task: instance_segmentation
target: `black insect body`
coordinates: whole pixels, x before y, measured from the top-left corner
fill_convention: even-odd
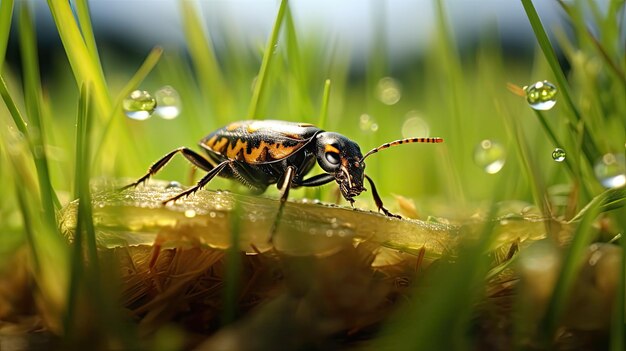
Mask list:
[[[234,179],[261,194],[270,184],[277,184],[281,194],[281,203],[271,234],[276,231],[290,188],[301,187],[314,187],[336,181],[344,198],[352,205],[355,197],[365,190],[364,179],[368,181],[378,210],[389,216],[400,217],[391,213],[385,208],[372,180],[364,172],[365,166],[364,159],[375,152],[398,144],[419,142],[428,143],[438,143],[444,140],[440,138],[408,138],[384,144],[370,151],[363,156],[357,144],[341,134],[324,131],[310,124],[270,120],[251,120],[232,123],[211,133],[200,141],[200,146],[209,154],[207,158],[186,147],[177,148],[155,162],[144,176],[123,189],[137,186],[159,171],[175,154],[180,153],[194,165],[207,172],[196,185],[162,203],[166,204],[191,194],[202,188],[216,175]],[[316,161],[325,172],[305,179],[306,174],[314,167]]]

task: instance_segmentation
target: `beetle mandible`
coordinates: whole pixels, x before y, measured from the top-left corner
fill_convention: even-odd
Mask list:
[[[364,179],[368,181],[378,210],[391,217],[401,218],[385,209],[372,179],[365,174],[365,159],[372,154],[389,147],[406,143],[441,143],[444,139],[435,137],[425,138],[408,138],[386,143],[369,151],[363,155],[358,144],[341,134],[325,131],[310,124],[271,120],[247,120],[231,123],[211,133],[202,139],[199,144],[207,152],[208,158],[186,147],[180,147],[170,152],[150,166],[146,174],[133,183],[126,186],[122,189],[136,186],[144,182],[166,165],[173,156],[180,153],[195,166],[207,172],[194,186],[164,201],[163,205],[194,193],[206,185],[217,175],[236,180],[258,193],[264,192],[270,184],[277,184],[281,194],[279,210],[270,234],[270,240],[276,231],[290,188],[319,186],[336,181],[344,198],[353,206],[354,198],[365,190]],[[314,167],[315,161],[325,172],[305,179],[305,175]]]

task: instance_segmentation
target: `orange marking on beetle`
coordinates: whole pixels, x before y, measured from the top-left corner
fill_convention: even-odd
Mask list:
[[[209,148],[213,148],[213,146],[215,142],[217,139],[217,135],[212,136],[209,140],[205,141],[205,145],[209,147]]]
[[[267,150],[269,146],[265,141],[261,141],[258,147],[252,148],[249,153],[244,154],[245,159],[247,163],[252,164],[264,162],[268,161],[267,157],[268,155]]]
[[[284,133],[284,136],[290,138],[290,139],[299,140],[303,140],[302,136],[297,134],[289,133]]]
[[[340,152],[337,148],[329,144],[325,145],[325,152],[331,152],[339,154]]]
[[[268,143],[264,141],[261,141],[258,147],[252,148],[249,153],[244,153],[244,157],[246,162],[250,164],[262,163],[284,158],[289,156],[301,148],[301,144],[290,147],[287,147],[282,144],[278,143]]]
[[[295,146],[288,147],[283,145],[284,144],[272,144],[268,147],[268,151],[270,155],[273,159],[281,159],[286,157],[292,154],[300,148],[303,145],[299,144]]]
[[[226,152],[226,156],[231,159],[242,160],[240,154],[243,150],[247,148],[247,142],[240,139],[238,139],[232,143],[229,144]]]
[[[217,140],[211,148],[214,151],[220,153],[224,153],[224,150],[228,144],[228,139],[226,138],[221,138]]]

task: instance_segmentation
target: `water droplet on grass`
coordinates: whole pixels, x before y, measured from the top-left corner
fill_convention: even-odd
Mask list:
[[[565,160],[566,156],[565,150],[564,150],[560,148],[555,148],[552,153],[552,157],[554,161],[558,162],[562,162]]]
[[[486,173],[493,174],[498,173],[503,167],[506,161],[506,149],[498,142],[486,139],[480,142],[476,147],[474,151],[474,160],[477,165],[485,170]]]
[[[389,77],[385,77],[380,79],[377,85],[376,92],[377,98],[383,103],[387,105],[393,105],[397,103],[400,99],[402,94],[401,91],[401,87],[398,81],[393,78]]]
[[[165,187],[165,189],[182,188],[182,186],[180,182],[176,181],[170,181]]]
[[[168,120],[176,118],[180,113],[181,109],[181,105],[180,96],[176,90],[172,86],[166,85],[156,91],[155,95],[156,103],[156,107],[154,113],[164,119],[168,119]]]
[[[150,118],[156,107],[156,100],[146,91],[138,90],[134,90],[128,97],[123,100],[122,104],[125,114],[130,118],[136,120],[145,120]]]
[[[556,98],[557,90],[556,86],[549,82],[544,80],[535,83],[529,86],[526,86],[523,88],[526,94],[527,101],[532,108],[536,110],[548,110],[552,108],[556,103]]]
[[[626,160],[624,154],[617,154],[607,153],[594,165],[594,172],[597,178],[605,188],[615,188],[623,186],[626,184]]]

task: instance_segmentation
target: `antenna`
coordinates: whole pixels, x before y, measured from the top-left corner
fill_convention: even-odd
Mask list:
[[[376,153],[381,150],[394,146],[403,144],[418,143],[441,143],[444,141],[443,138],[437,137],[418,137],[414,138],[407,138],[398,140],[383,144],[373,149],[368,152],[362,157],[361,162],[370,155]]]

